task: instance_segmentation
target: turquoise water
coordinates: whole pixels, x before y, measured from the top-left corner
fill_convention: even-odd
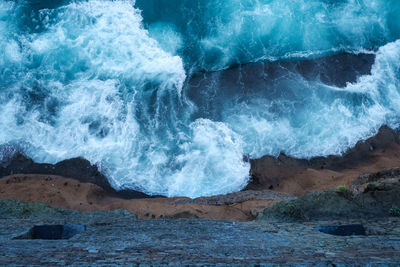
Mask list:
[[[10,147],[22,151],[36,161],[52,163],[72,157],[83,157],[98,165],[115,188],[133,188],[150,194],[181,195],[193,197],[238,191],[248,183],[250,163],[243,161],[244,155],[252,158],[283,153],[304,158],[342,153],[357,142],[374,134],[384,124],[397,128],[400,120],[400,40],[400,1],[334,1],[190,0],[84,1],[0,1],[0,142],[4,156]],[[343,86],[326,83],[317,77],[306,79],[294,70],[283,70],[282,74],[272,78],[268,73],[261,72],[244,82],[242,75],[249,64],[261,66],[269,62],[278,68],[281,61],[303,60],[343,53],[371,53],[376,57],[370,72]],[[231,68],[238,71],[227,80],[221,77]]]
[[[324,0],[289,0],[285,1],[271,0],[137,0],[136,5],[142,12],[144,25],[149,31],[150,36],[158,41],[163,48],[173,54],[177,53],[183,58],[186,69],[205,70],[219,70],[233,65],[259,61],[264,59],[271,60],[294,58],[314,57],[344,51],[355,51],[376,49],[388,42],[397,40],[400,34],[400,2],[396,0],[381,1],[359,0]]]

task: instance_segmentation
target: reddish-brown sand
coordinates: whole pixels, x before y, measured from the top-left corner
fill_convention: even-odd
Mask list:
[[[27,202],[43,202],[55,206],[83,211],[125,209],[137,214],[139,218],[148,219],[164,217],[177,218],[201,218],[221,220],[232,220],[245,221],[252,218],[256,211],[261,210],[275,201],[271,200],[253,200],[226,205],[175,204],[175,200],[185,198],[167,198],[139,199],[127,200],[109,196],[103,189],[96,185],[87,183],[81,183],[76,180],[58,176],[23,174],[5,177],[0,180],[0,200],[9,199],[16,199]]]
[[[372,153],[372,160],[364,163],[362,162],[349,168],[339,171],[335,171],[327,169],[308,169],[305,171],[285,179],[275,191],[289,193],[298,196],[311,192],[325,190],[338,187],[339,186],[349,186],[351,182],[361,175],[367,173],[374,173],[382,170],[396,168],[400,167],[400,145],[396,144],[391,144],[390,146],[384,149],[378,149]]]

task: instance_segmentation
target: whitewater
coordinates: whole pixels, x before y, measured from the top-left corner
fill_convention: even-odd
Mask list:
[[[23,0],[14,1],[0,0],[0,160],[19,150],[37,162],[52,163],[75,157],[82,157],[97,165],[116,189],[130,188],[150,194],[194,197],[221,194],[242,190],[249,181],[250,163],[245,159],[283,153],[300,158],[341,154],[361,140],[374,135],[383,124],[397,129],[400,122],[400,1],[394,0],[176,0],[172,5],[170,0],[61,0],[57,1]],[[296,71],[284,69],[285,62],[312,60],[343,54],[372,55],[373,61],[369,71],[344,84],[326,82],[319,74],[309,78]],[[273,75],[265,70],[269,65],[281,70],[279,75]],[[251,68],[258,68],[257,75],[249,76]]]

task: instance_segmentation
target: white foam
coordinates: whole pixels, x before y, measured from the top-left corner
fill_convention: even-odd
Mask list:
[[[7,89],[14,92],[11,100],[5,97],[0,109],[0,144],[15,144],[37,162],[55,163],[71,157],[83,157],[98,165],[116,188],[132,188],[153,194],[197,196],[231,192],[244,186],[248,178],[249,165],[242,161],[241,139],[222,123],[200,120],[190,124],[180,93],[186,76],[181,59],[164,51],[158,43],[149,37],[148,33],[142,26],[140,12],[134,8],[132,1],[91,1],[75,2],[54,10],[41,10],[39,15],[43,20],[44,31],[21,36],[20,43],[11,43],[7,53],[12,54],[11,61],[22,61],[16,50],[21,52],[24,64],[11,70],[17,77]]]
[[[168,195],[178,195],[182,192],[190,196],[197,196],[204,195],[209,196],[223,193],[233,192],[247,185],[249,174],[249,163],[243,162],[243,142],[240,136],[227,127],[224,123],[211,121],[206,119],[198,119],[190,125],[191,133],[189,141],[182,144],[180,146],[182,152],[175,158],[176,162],[182,165],[182,168],[168,177]]]

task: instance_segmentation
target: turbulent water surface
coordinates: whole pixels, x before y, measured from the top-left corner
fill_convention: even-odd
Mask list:
[[[242,189],[249,180],[249,164],[243,158],[284,153],[303,158],[342,153],[358,141],[374,134],[381,125],[399,127],[400,120],[400,0],[223,0],[102,0],[19,0],[14,1],[0,0],[0,151],[3,157],[19,149],[36,161],[52,163],[72,157],[83,157],[98,165],[116,188],[130,188],[153,194],[196,196],[231,192]]]

